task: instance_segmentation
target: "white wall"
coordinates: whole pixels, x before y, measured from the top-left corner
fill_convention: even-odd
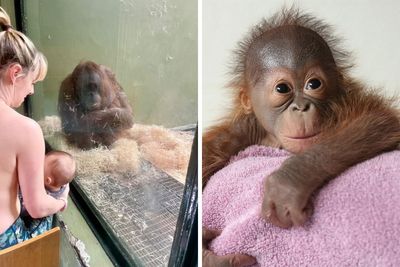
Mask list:
[[[224,113],[230,102],[229,90],[224,87],[228,79],[228,64],[231,58],[231,53],[237,43],[249,29],[253,25],[259,22],[262,17],[269,17],[285,4],[289,6],[294,3],[304,11],[309,12],[333,25],[339,35],[345,40],[344,45],[346,49],[351,51],[355,59],[356,67],[353,72],[355,77],[362,79],[372,86],[383,87],[386,94],[392,94],[400,92],[400,1],[390,0],[356,0],[350,1],[346,0],[326,1],[311,0],[295,1],[284,1],[272,0],[268,1],[254,0],[203,0],[203,47],[202,51],[203,69],[203,89],[202,93],[203,101],[202,107],[203,129],[211,125]]]

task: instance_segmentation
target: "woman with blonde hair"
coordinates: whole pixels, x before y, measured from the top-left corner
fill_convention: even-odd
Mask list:
[[[9,17],[5,10],[0,7],[0,63],[0,180],[0,249],[11,246],[37,235],[51,228],[52,214],[64,209],[66,205],[68,191],[60,199],[56,199],[46,194],[43,178],[45,145],[42,132],[38,124],[33,120],[20,114],[13,109],[21,105],[26,96],[34,93],[34,83],[43,80],[47,71],[47,61],[43,54],[37,50],[31,40],[22,33],[16,30],[11,26]],[[25,207],[30,215],[38,221],[34,230],[27,228],[20,217],[21,204],[18,197],[19,187],[23,196]]]

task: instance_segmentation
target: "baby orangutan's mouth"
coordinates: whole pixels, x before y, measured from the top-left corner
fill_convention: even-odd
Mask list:
[[[286,138],[298,140],[304,140],[316,137],[317,136],[321,133],[320,132],[316,132],[316,133],[304,135],[292,136],[286,136]]]
[[[283,136],[281,140],[282,146],[285,149],[293,153],[299,153],[304,151],[317,142],[320,134],[320,132],[316,132],[318,133],[299,135],[287,136]]]

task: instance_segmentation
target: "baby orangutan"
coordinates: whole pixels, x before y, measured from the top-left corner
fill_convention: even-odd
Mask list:
[[[400,130],[399,113],[392,103],[349,76],[348,71],[351,66],[347,61],[348,54],[337,47],[337,40],[333,37],[329,26],[309,15],[301,13],[294,9],[285,9],[268,20],[264,20],[252,29],[248,37],[241,42],[236,53],[236,61],[233,71],[233,78],[229,85],[235,91],[236,99],[231,113],[222,122],[206,131],[203,137],[203,187],[211,176],[225,166],[231,157],[247,147],[256,144],[282,148],[293,153],[293,156],[286,160],[281,167],[265,179],[264,198],[262,205],[262,216],[272,223],[281,227],[287,228],[293,225],[303,225],[311,212],[309,202],[311,194],[325,183],[353,165],[396,147],[400,141]]]

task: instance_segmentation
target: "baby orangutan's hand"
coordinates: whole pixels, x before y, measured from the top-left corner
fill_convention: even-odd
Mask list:
[[[210,241],[218,236],[220,233],[217,231],[203,228],[202,235],[202,266],[205,267],[243,267],[252,265],[256,263],[255,258],[244,254],[232,254],[221,256],[215,254],[207,248]]]
[[[261,216],[273,224],[282,228],[288,228],[292,226],[299,226],[303,225],[312,212],[310,207],[308,204],[313,188],[309,188],[301,182],[303,180],[295,177],[290,177],[279,169],[267,177],[264,184],[264,193]]]

